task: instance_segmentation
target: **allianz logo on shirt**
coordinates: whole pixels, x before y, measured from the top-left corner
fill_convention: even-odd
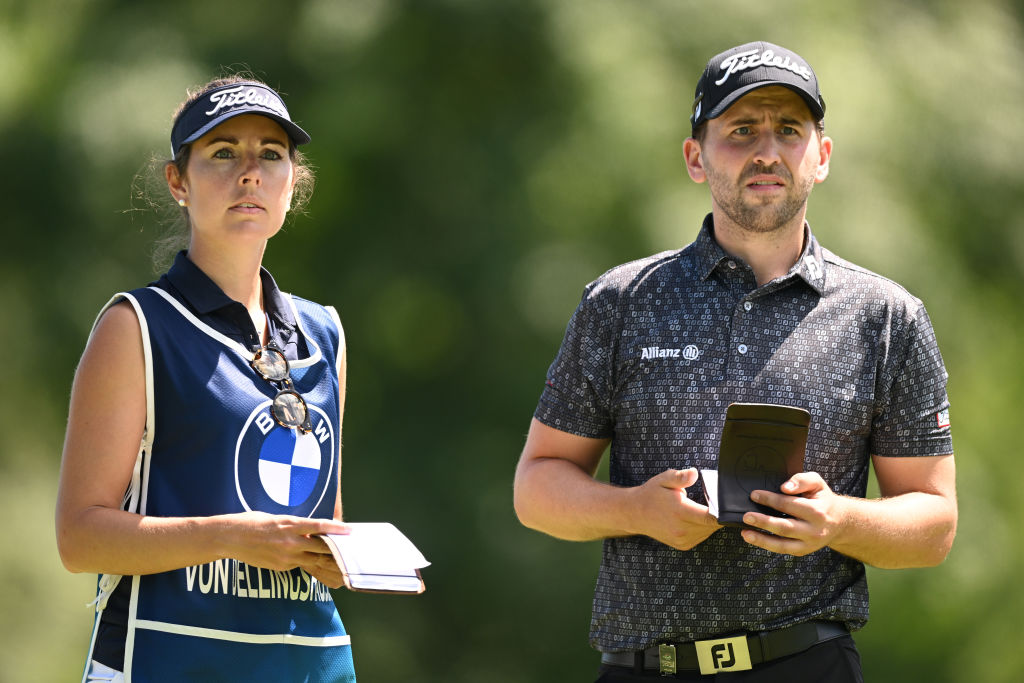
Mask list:
[[[662,348],[657,346],[645,347],[641,349],[641,359],[676,358],[682,358],[686,360],[694,360],[699,357],[700,351],[696,345],[690,344],[682,349],[676,348]]]

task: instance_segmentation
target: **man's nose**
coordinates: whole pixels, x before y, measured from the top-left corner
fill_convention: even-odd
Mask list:
[[[775,137],[770,132],[759,136],[755,150],[753,161],[761,164],[765,166],[771,166],[781,160],[778,142]]]

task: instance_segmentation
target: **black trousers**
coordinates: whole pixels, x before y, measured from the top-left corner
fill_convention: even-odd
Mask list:
[[[631,668],[606,665],[601,665],[596,683],[651,683],[655,680],[672,681],[758,683],[799,683],[803,682],[826,683],[863,683],[859,652],[851,636],[845,636],[820,643],[803,652],[760,664],[747,671],[702,675],[696,671],[681,672],[672,677],[662,677],[658,671],[645,671],[635,674]]]

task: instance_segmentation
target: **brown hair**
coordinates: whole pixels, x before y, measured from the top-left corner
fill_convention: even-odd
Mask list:
[[[190,231],[190,225],[187,208],[178,206],[168,192],[164,169],[169,164],[174,164],[180,177],[185,177],[192,146],[187,143],[174,159],[152,158],[147,165],[147,169],[136,176],[132,189],[133,200],[140,200],[158,213],[164,227],[162,236],[155,241],[152,254],[154,271],[160,273],[167,269],[178,251],[187,248]],[[290,139],[289,144],[289,157],[292,163],[295,179],[289,216],[303,212],[312,194],[315,183],[315,176],[312,166]],[[172,119],[172,123],[187,106],[214,88],[244,82],[264,84],[261,80],[247,72],[236,72],[216,78],[201,86],[189,89],[186,97],[175,110]]]

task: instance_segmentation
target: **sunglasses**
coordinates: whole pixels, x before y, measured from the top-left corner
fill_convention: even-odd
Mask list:
[[[251,367],[264,379],[272,383],[281,385],[272,403],[271,410],[273,416],[280,425],[289,428],[296,428],[305,434],[312,431],[308,407],[301,395],[294,389],[290,376],[290,366],[284,354],[278,349],[272,346],[265,346],[258,350],[250,363]]]

